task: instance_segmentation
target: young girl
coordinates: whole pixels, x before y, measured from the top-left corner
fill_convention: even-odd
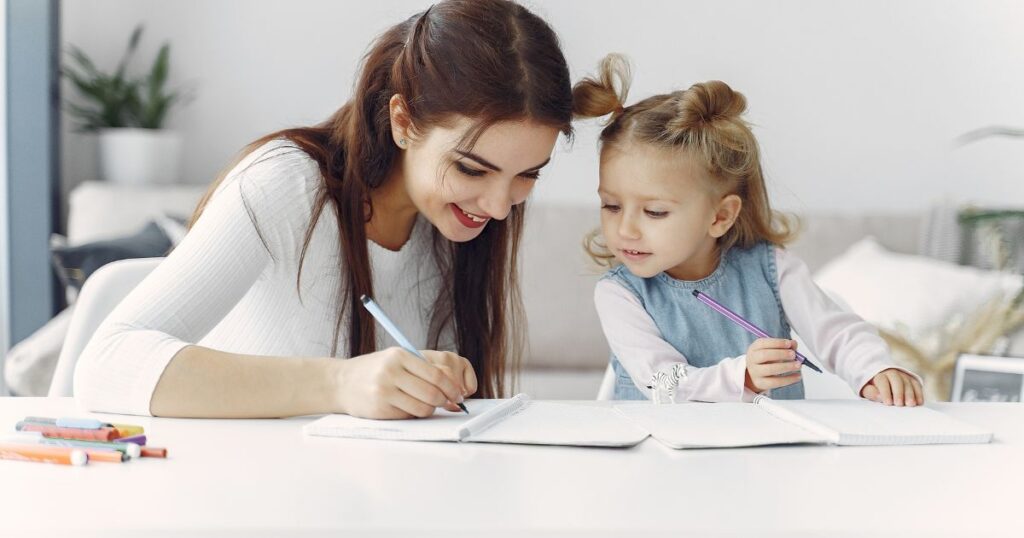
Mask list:
[[[793,399],[804,398],[800,363],[795,358],[796,342],[786,337],[795,329],[825,367],[841,376],[860,396],[889,405],[912,406],[924,403],[920,377],[893,365],[886,344],[868,323],[838,307],[815,285],[805,264],[783,248],[792,235],[785,222],[769,208],[756,139],[741,116],[746,107],[745,97],[719,80],[696,84],[686,90],[651,97],[625,108],[624,104],[629,84],[628,63],[612,54],[602,62],[599,79],[585,79],[574,87],[575,110],[582,117],[612,116],[601,134],[600,196],[602,241],[588,241],[590,255],[612,267],[595,287],[595,303],[612,352],[611,365],[617,376],[614,399],[643,399],[652,394],[648,386],[666,390],[673,401],[747,401],[764,392],[774,398]],[[756,338],[695,298],[692,291],[700,290],[776,338]]]
[[[349,101],[322,124],[268,134],[247,147],[240,162],[212,187],[184,241],[106,319],[81,354],[75,371],[74,392],[81,406],[92,411],[188,417],[271,417],[341,412],[371,418],[430,416],[439,405],[454,411],[465,396],[499,397],[507,370],[514,370],[518,327],[516,257],[524,217],[523,205],[560,134],[571,133],[572,99],[568,69],[554,33],[546,23],[521,5],[502,0],[444,0],[388,29],[369,48]],[[381,333],[359,299],[363,293],[376,299],[426,357],[426,363],[398,347]]]

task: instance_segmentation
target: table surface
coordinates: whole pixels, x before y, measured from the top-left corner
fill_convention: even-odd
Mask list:
[[[306,437],[300,428],[313,417],[276,420],[210,420],[133,417],[84,413],[68,398],[0,398],[0,426],[11,429],[24,416],[87,416],[145,426],[151,445],[169,448],[169,458],[71,467],[0,460],[0,536],[40,535],[111,536],[350,536],[526,536],[661,536],[685,531],[694,536],[1020,536],[1024,529],[1020,490],[1024,485],[1024,405],[1009,403],[928,404],[933,408],[996,433],[992,444],[883,447],[782,446],[742,449],[671,450],[650,439],[631,449],[619,449],[377,441]]]

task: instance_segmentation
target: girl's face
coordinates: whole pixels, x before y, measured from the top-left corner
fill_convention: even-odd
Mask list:
[[[635,275],[647,278],[662,272],[680,280],[697,280],[707,276],[717,267],[716,239],[725,233],[731,226],[739,208],[739,198],[733,195],[718,199],[710,190],[710,179],[704,168],[683,152],[660,148],[649,144],[627,142],[604,148],[600,170],[600,188],[602,233],[611,252]]]
[[[459,141],[473,124],[469,118],[460,118],[449,125],[433,127],[423,137],[406,141],[401,164],[407,193],[413,204],[448,240],[464,243],[477,237],[492,219],[505,220],[514,205],[523,203],[533,189],[542,168],[548,163],[559,132],[557,128],[528,120],[496,123],[483,133],[472,148],[465,151],[456,149]]]

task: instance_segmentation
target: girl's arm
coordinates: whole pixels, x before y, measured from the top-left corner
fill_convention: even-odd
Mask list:
[[[669,372],[674,364],[687,362],[686,358],[670,344],[663,339],[659,330],[636,296],[621,285],[609,279],[600,280],[595,289],[595,303],[604,333],[611,349],[630,375],[637,388],[650,398],[650,392],[646,387],[655,373],[660,371]],[[700,368],[690,368],[687,380],[681,383],[675,394],[675,401],[735,402],[752,400],[754,394],[744,388],[746,365],[745,356],[724,358],[715,366]]]
[[[774,248],[779,281],[779,292],[782,306],[793,329],[803,340],[822,365],[845,380],[857,394],[879,373],[887,369],[897,369],[905,372],[921,382],[920,376],[894,364],[888,346],[874,327],[855,314],[842,308],[814,283],[808,268],[802,260],[782,248]]]

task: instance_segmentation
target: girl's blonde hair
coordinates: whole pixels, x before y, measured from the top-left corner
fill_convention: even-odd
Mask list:
[[[574,114],[577,118],[610,117],[600,136],[603,156],[608,147],[627,142],[641,142],[662,148],[686,152],[704,166],[712,182],[709,186],[719,196],[735,194],[743,201],[740,215],[729,231],[717,240],[722,252],[735,245],[748,248],[763,240],[782,247],[795,236],[795,219],[771,209],[766,190],[757,142],[747,122],[741,117],[746,108],[746,98],[723,82],[716,80],[695,84],[686,90],[653,96],[629,106],[624,106],[632,78],[628,62],[622,55],[610,54],[600,62],[598,77],[580,80],[573,88]],[[602,265],[610,265],[613,258],[601,241],[598,233],[592,233],[585,242],[585,247],[593,259]]]

